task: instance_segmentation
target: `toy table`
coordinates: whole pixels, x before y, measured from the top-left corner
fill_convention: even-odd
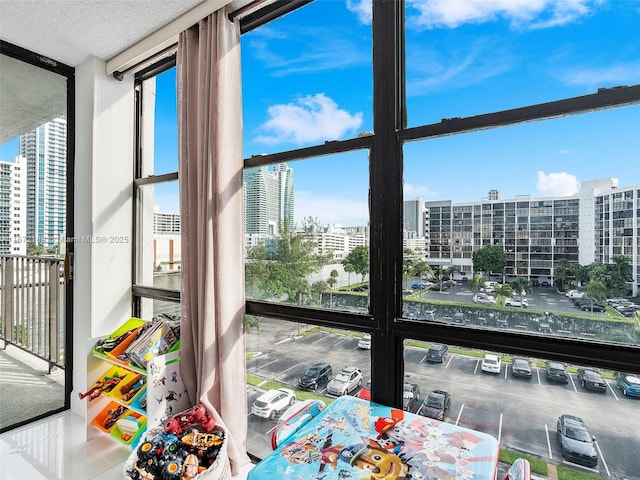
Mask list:
[[[499,448],[497,440],[490,435],[349,396],[342,396],[289,437],[282,440],[277,448],[253,468],[248,475],[248,480],[341,480],[345,479],[356,480],[383,479],[388,480],[414,479],[427,480],[492,480],[496,479]]]

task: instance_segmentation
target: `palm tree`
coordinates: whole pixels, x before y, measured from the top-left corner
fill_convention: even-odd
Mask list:
[[[468,285],[474,295],[478,293],[483,286],[486,279],[481,275],[479,274],[475,274],[472,279],[468,281]]]
[[[330,291],[330,300],[329,304],[330,306],[333,304],[332,299],[332,292],[334,288],[337,283],[337,277],[339,276],[339,272],[335,269],[332,269],[330,273],[330,277],[327,281],[327,285],[328,284],[331,290]]]
[[[350,274],[355,272],[355,268],[354,267],[351,263],[347,262],[343,264],[343,268],[344,270],[348,275],[348,285],[350,285]]]
[[[424,261],[422,260],[417,262],[414,266],[414,273],[416,276],[421,277],[427,275],[433,275],[433,269]]]

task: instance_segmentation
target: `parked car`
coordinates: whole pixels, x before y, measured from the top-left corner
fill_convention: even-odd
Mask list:
[[[501,360],[499,356],[494,354],[485,354],[482,363],[481,367],[481,371],[491,373],[495,373],[499,374],[501,369]]]
[[[329,363],[316,363],[306,371],[300,378],[298,382],[299,387],[303,389],[316,390],[325,386],[331,381],[333,375],[332,368]]]
[[[364,336],[359,339],[357,346],[361,349],[365,349],[370,350],[371,348],[371,335],[369,334],[365,334]]]
[[[415,292],[413,290],[409,289],[403,289],[402,291],[402,295],[405,296],[411,295]]]
[[[539,332],[542,333],[552,333],[552,330],[550,324],[546,323],[540,323],[539,326]]]
[[[371,380],[369,379],[365,385],[365,386],[360,389],[356,395],[356,397],[362,399],[366,400],[370,400],[371,398],[371,391],[370,393],[371,385]]]
[[[512,376],[515,377],[525,378],[529,380],[532,378],[532,373],[529,360],[524,358],[516,357],[513,359],[511,368]]]
[[[505,300],[504,305],[506,306],[519,307],[526,308],[528,307],[528,303],[526,299],[518,297],[507,297]]]
[[[479,293],[475,295],[474,294],[473,301],[474,303],[485,304],[489,304],[493,305],[496,303],[496,299],[493,297],[484,293]]]
[[[465,318],[463,313],[461,312],[456,312],[452,317],[452,321],[455,323],[464,324],[465,322]]]
[[[413,383],[405,382],[403,388],[403,410],[413,412],[419,403],[420,395],[420,388],[418,384]]]
[[[565,296],[571,299],[573,299],[582,298],[585,294],[585,292],[577,290],[567,290],[569,291],[565,292]]]
[[[419,283],[415,283],[411,285],[411,288],[415,290],[423,290],[427,288],[427,285],[424,285]]]
[[[580,417],[564,414],[559,417],[557,423],[557,435],[563,457],[572,462],[594,468],[598,462],[598,458],[595,446],[595,438],[590,433],[586,424]]]
[[[624,396],[631,396],[640,397],[640,377],[636,375],[625,373],[619,373],[617,378],[617,382],[619,387],[622,391]]]
[[[577,373],[578,379],[583,388],[597,391],[602,392],[606,392],[607,388],[607,384],[597,370],[586,368],[578,368]]]
[[[607,311],[606,310],[605,306],[597,303],[591,300],[592,299],[587,299],[586,301],[581,303],[580,305],[580,309],[584,311],[603,312]]]
[[[436,344],[431,345],[428,350],[426,356],[426,361],[430,362],[434,362],[443,363],[448,353],[448,346],[444,344]]]
[[[292,390],[284,388],[279,388],[281,389],[269,390],[264,393],[255,400],[252,405],[251,413],[260,417],[274,419],[282,412],[295,403],[296,399],[295,393]]]
[[[548,381],[552,381],[565,383],[569,383],[569,377],[565,365],[559,362],[550,361],[546,363],[545,368],[546,377]]]
[[[444,420],[450,407],[451,402],[451,398],[448,392],[441,390],[433,390],[426,398],[417,412],[422,415],[442,421]]]
[[[436,318],[436,311],[434,310],[428,310],[423,312],[420,318],[422,320],[435,320]]]
[[[361,368],[353,367],[345,367],[331,380],[327,386],[327,393],[337,396],[345,395],[349,393],[362,385],[363,380]]]

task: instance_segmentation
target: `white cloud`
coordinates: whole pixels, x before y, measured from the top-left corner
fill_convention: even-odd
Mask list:
[[[341,224],[345,226],[354,226],[367,225],[369,221],[369,212],[368,205],[366,200],[356,200],[347,198],[331,197],[324,197],[308,191],[296,191],[295,206],[295,220],[296,224],[300,225],[303,219],[310,216],[318,218],[321,224]]]
[[[358,129],[362,124],[362,112],[351,114],[345,110],[339,108],[336,102],[322,93],[299,98],[294,103],[273,105],[267,110],[271,119],[261,125],[261,130],[269,133],[256,137],[254,141],[271,145],[283,143],[290,143],[301,145],[312,142],[340,139],[348,132]]]
[[[569,196],[579,192],[579,181],[575,176],[565,172],[552,172],[548,174],[538,170],[537,179],[537,187],[538,191],[541,196]]]
[[[355,14],[358,19],[362,24],[369,25],[372,23],[372,4],[371,0],[347,0],[346,4],[348,10]]]
[[[603,0],[409,0],[408,4],[419,12],[418,16],[410,20],[411,25],[421,28],[431,28],[442,27],[453,28],[465,23],[482,23],[501,18],[507,19],[514,28],[546,28],[571,22],[580,17],[589,13],[592,5],[602,3]]]
[[[426,186],[420,185],[415,185],[405,182],[403,186],[403,193],[406,198],[414,198],[420,196],[430,197],[437,196],[438,193],[430,189]]]
[[[579,69],[570,69],[558,76],[565,82],[570,85],[585,86],[589,88],[636,84],[640,79],[640,66],[636,64],[631,64],[627,65],[615,65],[603,68]]]

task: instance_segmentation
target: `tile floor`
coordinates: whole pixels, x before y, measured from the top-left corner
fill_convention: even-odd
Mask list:
[[[123,466],[131,451],[128,447],[115,442],[108,436],[97,433],[95,437],[87,440],[85,420],[71,411],[66,411],[26,426],[15,429],[0,435],[0,479],[5,480],[118,480],[123,479]],[[248,465],[234,480],[244,480],[252,465]]]

